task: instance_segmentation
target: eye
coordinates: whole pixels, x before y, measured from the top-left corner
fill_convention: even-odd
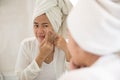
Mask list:
[[[48,27],[48,24],[44,24],[43,27]]]
[[[34,28],[38,28],[40,26],[38,24],[34,24]]]

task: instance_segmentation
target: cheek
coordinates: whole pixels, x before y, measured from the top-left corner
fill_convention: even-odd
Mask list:
[[[37,30],[35,29],[33,29],[33,31],[36,37],[37,33]]]
[[[82,55],[82,52],[80,48],[72,43],[68,43],[68,45],[67,45],[73,60],[74,61],[76,65],[80,65],[82,60],[81,61],[82,57],[81,59]]]
[[[75,65],[76,63],[76,66],[81,66],[83,62],[82,56],[83,55],[79,53],[81,52],[76,51],[75,50],[73,54],[72,52],[72,56],[71,54],[72,58],[73,61]]]
[[[50,24],[49,27],[46,29],[53,31],[54,31],[54,29]]]
[[[78,49],[80,49],[71,41],[69,41],[67,45],[67,46],[69,50],[71,55],[73,56],[77,54],[78,53]]]
[[[76,49],[75,46],[72,50],[72,51],[71,55],[73,59],[74,59],[77,64],[79,63],[80,60],[81,62],[81,53],[76,46]]]

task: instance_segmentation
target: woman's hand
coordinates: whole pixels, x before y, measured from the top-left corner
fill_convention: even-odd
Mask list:
[[[67,47],[65,39],[61,36],[57,35],[54,41],[55,46],[63,50],[64,51]]]
[[[45,61],[46,63],[50,63],[53,60],[51,59],[51,54],[53,56],[53,53],[54,53],[54,43],[53,42],[54,40],[53,40],[54,34],[52,33],[52,31],[47,31],[46,36],[45,36],[45,39],[42,41],[42,43],[40,44],[40,51],[36,59],[37,63],[38,63],[38,65],[40,65],[40,67],[43,61]],[[50,60],[48,60],[50,56]],[[48,57],[48,58],[47,57]],[[47,59],[47,60],[46,60]]]

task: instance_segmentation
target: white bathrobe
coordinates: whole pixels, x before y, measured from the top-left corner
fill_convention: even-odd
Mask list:
[[[20,80],[56,80],[64,71],[65,73],[66,68],[68,64],[65,59],[65,53],[61,50],[57,48],[55,50],[54,56],[54,60],[49,64],[43,63],[41,68],[40,69],[35,60],[35,59],[38,54],[39,48],[38,50],[39,46],[38,48],[38,42],[35,37],[31,37],[33,38],[29,38],[24,40],[23,41],[21,44],[20,49],[18,54],[18,58],[16,64],[17,62],[16,66],[15,71],[17,74]]]
[[[119,57],[115,55],[106,55],[108,56],[104,56],[102,57],[94,63],[91,67],[87,68],[80,69],[74,70],[63,75],[59,80],[120,80],[120,55]]]

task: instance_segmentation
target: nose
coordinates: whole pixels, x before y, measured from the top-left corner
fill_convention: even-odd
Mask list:
[[[45,29],[41,26],[39,26],[37,30],[38,33],[44,33],[45,31]]]

